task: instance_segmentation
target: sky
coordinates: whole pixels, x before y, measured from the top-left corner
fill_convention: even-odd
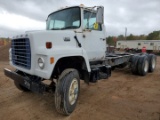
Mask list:
[[[37,30],[45,30],[47,16],[52,12],[60,8],[67,6],[71,6],[83,4],[86,6],[90,7],[95,6],[104,6],[104,21],[106,29],[107,35],[107,36],[111,36],[124,35],[125,33],[125,28],[127,28],[127,35],[132,34],[136,35],[147,34],[156,30],[160,30],[160,0],[0,0],[0,37],[10,37],[14,36],[18,34],[22,34],[26,31]]]

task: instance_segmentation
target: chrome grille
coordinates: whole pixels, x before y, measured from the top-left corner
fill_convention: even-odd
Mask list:
[[[11,43],[12,53],[12,60],[13,64],[18,66],[21,67],[28,69],[32,68],[31,67],[31,53],[30,46],[30,42],[28,38],[21,38],[19,39],[13,39]]]

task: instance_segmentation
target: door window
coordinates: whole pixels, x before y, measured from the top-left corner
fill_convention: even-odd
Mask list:
[[[96,13],[85,10],[84,11],[84,16],[83,25],[85,26],[82,26],[86,29],[97,30],[101,31],[102,29],[100,24],[98,24],[98,29],[94,29],[94,23],[96,23]]]

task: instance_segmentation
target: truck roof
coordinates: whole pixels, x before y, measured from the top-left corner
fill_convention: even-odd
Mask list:
[[[56,11],[62,10],[67,8],[78,7],[84,8],[87,9],[91,9],[96,6],[88,7],[82,4],[78,5],[80,6],[76,5],[78,6],[68,6],[62,7]]]
[[[88,7],[82,4],[78,5],[80,6],[76,5],[78,6],[69,6],[61,7],[61,8],[54,11],[48,15],[48,16],[55,12],[69,8],[78,7],[86,9],[93,10],[93,8],[96,6]]]

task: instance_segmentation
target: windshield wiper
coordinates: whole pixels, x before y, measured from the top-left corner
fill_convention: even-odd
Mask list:
[[[66,26],[68,27],[61,28],[61,30],[68,29],[80,28],[77,26]]]

